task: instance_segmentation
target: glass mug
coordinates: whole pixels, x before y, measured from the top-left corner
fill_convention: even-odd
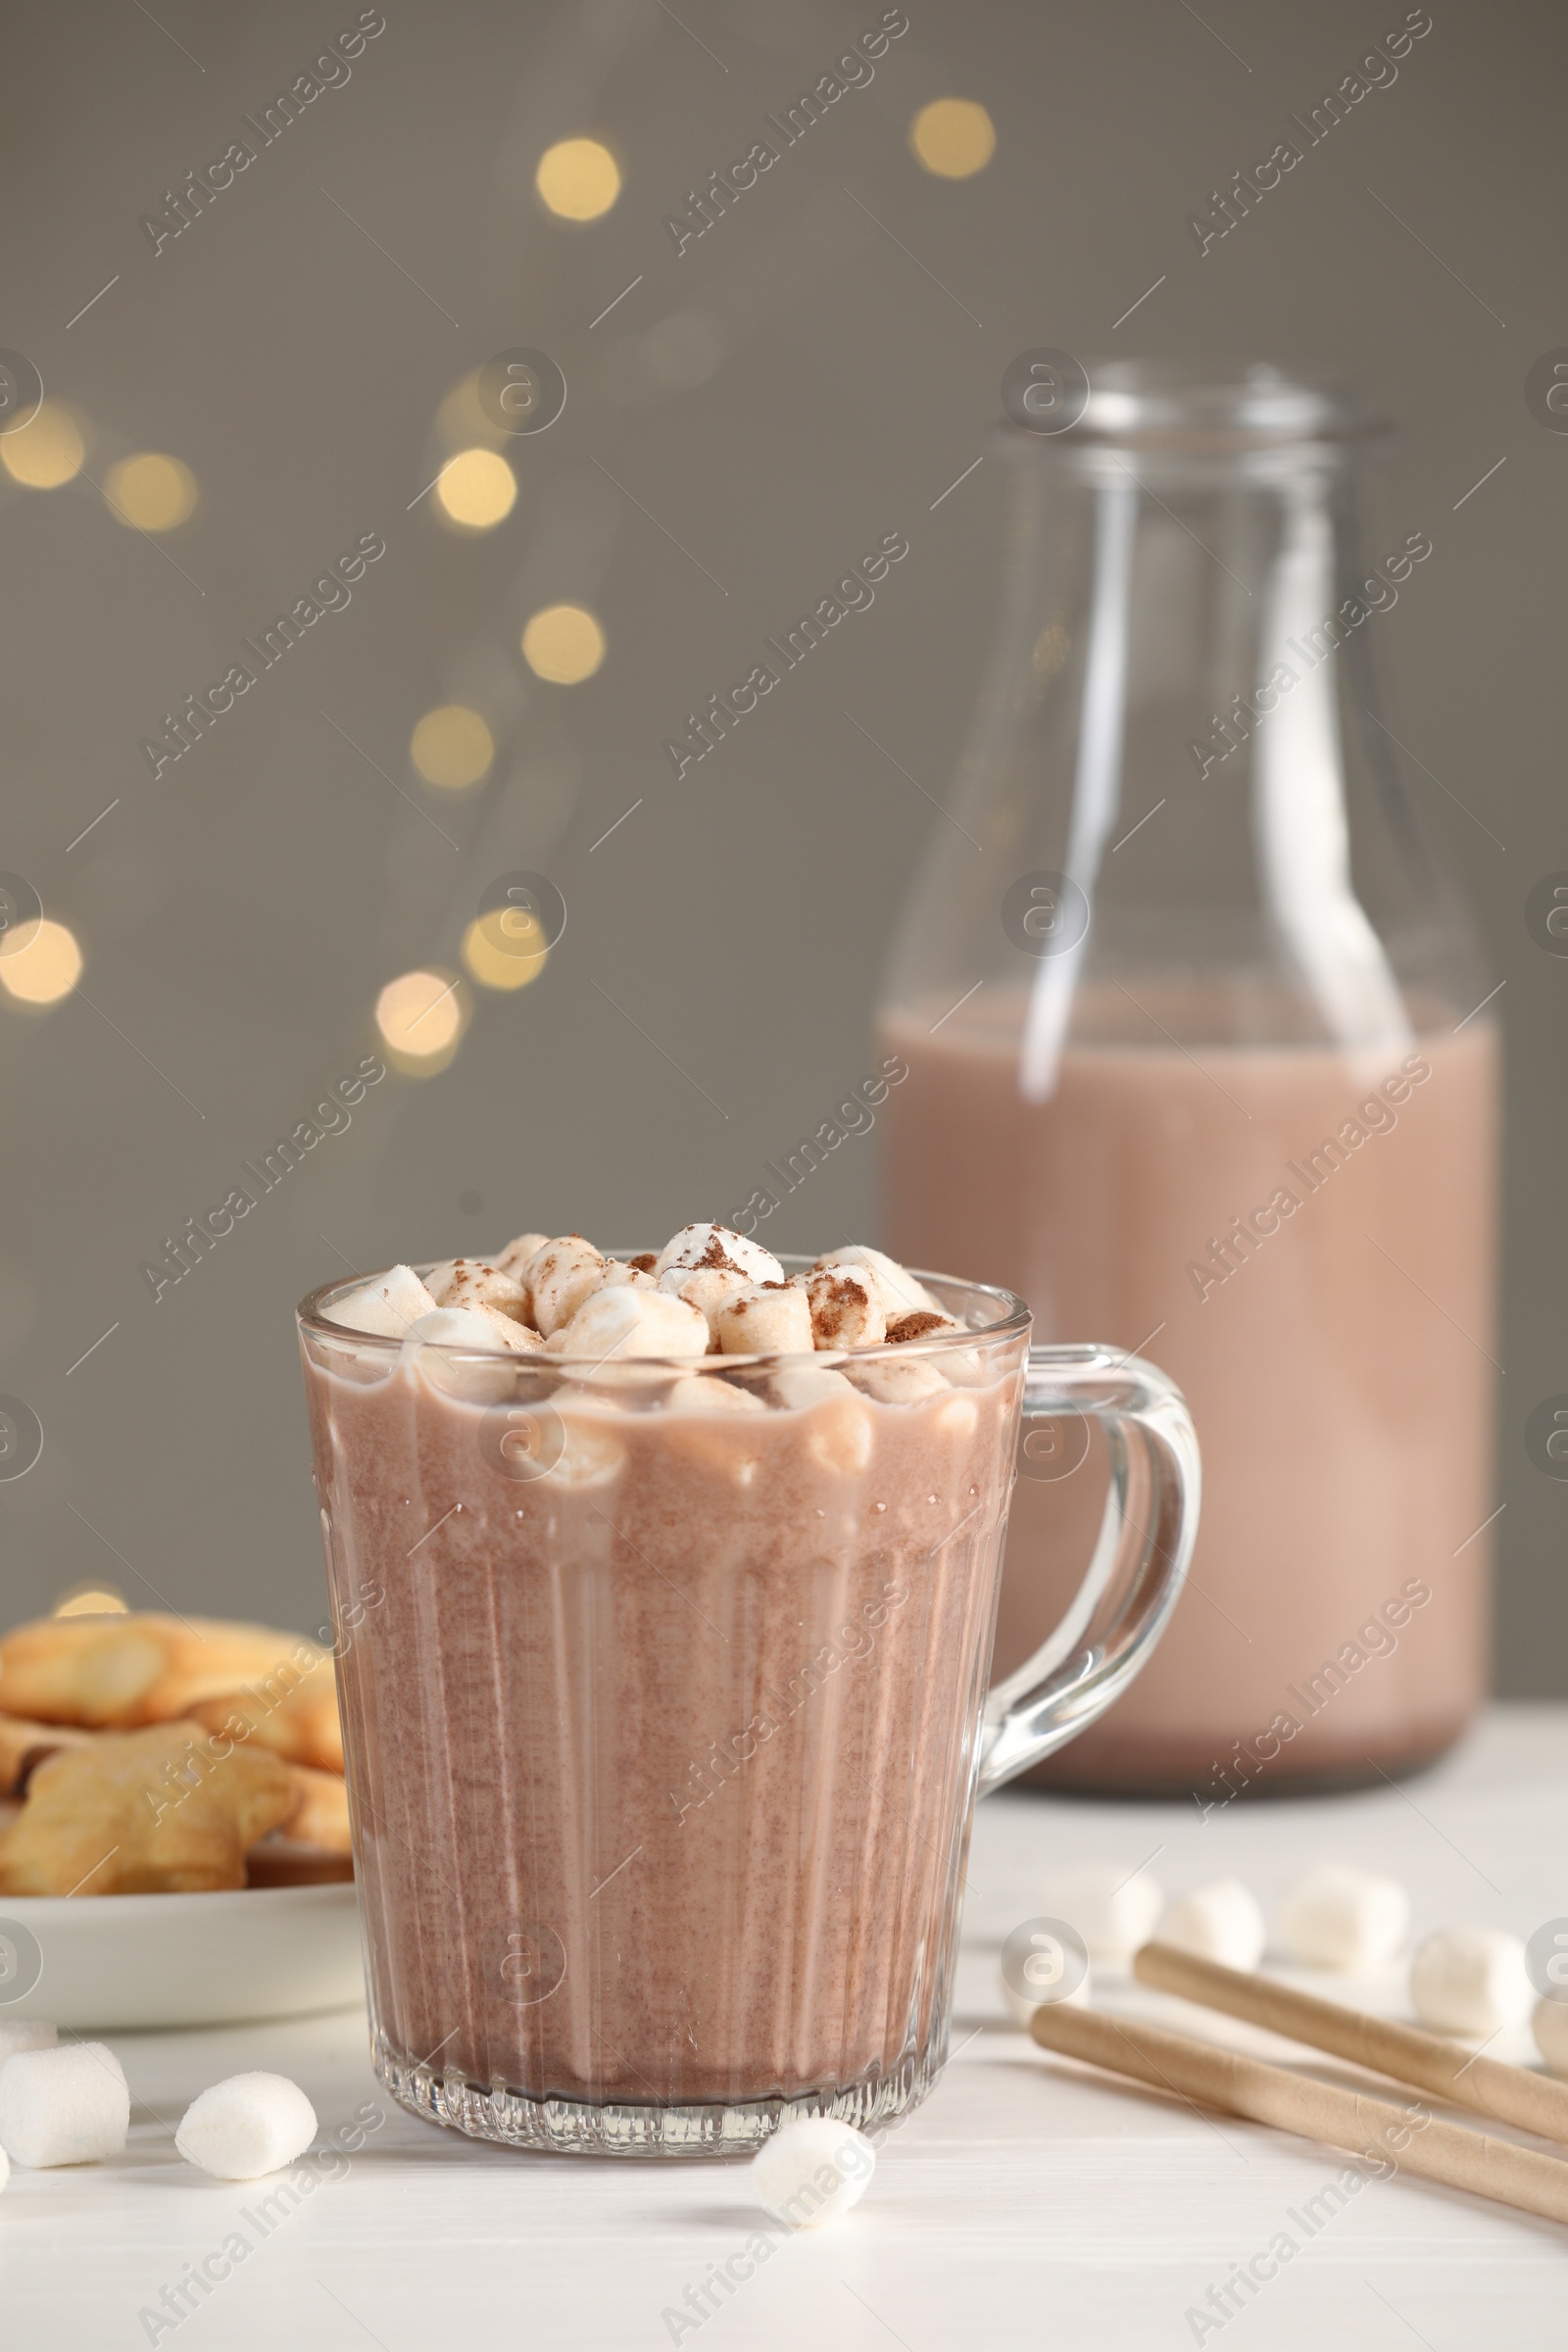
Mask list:
[[[1144,1662],[1175,1603],[1197,1528],[1199,1453],[1183,1398],[1157,1369],[1102,1347],[1029,1348],[1030,1311],[1010,1293],[923,1274],[960,1328],[840,1356],[724,1357],[721,1372],[685,1363],[509,1356],[350,1333],[330,1318],[345,1282],[312,1293],[298,1316],[333,1612],[375,2066],[389,2092],[412,2111],[478,2137],[558,2152],[705,2155],[754,2150],[788,2115],[828,2114],[867,2129],[917,2104],[945,2059],[960,1895],[974,1801],[1073,1738],[1120,1694]],[[1025,1475],[1100,1423],[1112,1470],[1101,1540],[1068,1614],[1028,1663],[986,1695],[1000,1566],[1021,1419]]]

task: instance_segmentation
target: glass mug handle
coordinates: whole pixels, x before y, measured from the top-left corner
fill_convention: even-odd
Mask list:
[[[1097,1546],[1080,1588],[1059,1625],[1031,1658],[990,1691],[981,1720],[979,1794],[987,1794],[1069,1741],[1117,1698],[1138,1674],[1175,1606],[1192,1553],[1200,1510],[1200,1468],[1195,1430],[1184,1399],[1168,1377],[1140,1358],[1101,1346],[1033,1347],[1027,1368],[1023,1408],[1024,1423],[1043,1418],[1097,1420],[1104,1427],[1110,1457],[1110,1484]],[[1094,1645],[1082,1640],[1105,1592],[1123,1582],[1126,1592],[1117,1613]]]

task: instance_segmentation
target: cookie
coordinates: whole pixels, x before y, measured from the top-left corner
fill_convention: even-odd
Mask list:
[[[297,1802],[291,1816],[261,1839],[246,1856],[248,1886],[259,1886],[326,1883],[353,1879],[353,1869],[346,1784],[334,1774],[302,1767],[293,1767]]]
[[[83,1744],[92,1735],[75,1728],[0,1714],[0,1795],[20,1794],[31,1768],[45,1756],[65,1746]]]
[[[0,1705],[10,1714],[57,1724],[120,1730],[174,1720],[200,1701],[249,1686],[280,1702],[303,1679],[323,1667],[327,1652],[295,1635],[254,1625],[133,1612],[108,1617],[52,1617],[20,1626],[0,1640]]]
[[[192,1703],[187,1713],[213,1731],[247,1740],[293,1763],[342,1775],[343,1749],[335,1685],[330,1658],[323,1652],[320,1662],[288,1687],[288,1672],[281,1670],[242,1690],[234,1690]]]
[[[246,1851],[298,1808],[302,1797],[291,1768],[262,1748],[231,1744],[194,1723],[176,1721],[60,1749],[33,1768],[20,1814],[0,1835],[0,1894],[56,1895],[212,1890],[244,1886]]]

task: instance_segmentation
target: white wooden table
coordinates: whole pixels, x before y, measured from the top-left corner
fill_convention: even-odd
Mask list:
[[[0,2335],[20,2352],[106,2352],[154,2340],[189,2352],[409,2352],[687,2344],[723,2347],[1019,2347],[1114,2352],[1223,2341],[1225,2352],[1335,2347],[1528,2352],[1568,2342],[1568,2231],[1419,2181],[1374,2180],[1306,2242],[1293,2220],[1342,2165],[1334,2153],[1244,2123],[1218,2122],[1044,2056],[1007,2020],[998,1992],[998,1949],[1010,1928],[1037,1913],[1048,1869],[1085,1858],[1146,1860],[1171,1890],[1234,1872],[1269,1903],[1302,1865],[1329,1856],[1391,1869],[1413,1889],[1416,1933],[1448,1919],[1532,1929],[1568,1910],[1568,1708],[1498,1709],[1461,1754],[1412,1787],[1320,1802],[1236,1805],[1200,1824],[1194,1807],[1107,1805],[1003,1794],[982,1808],[975,1836],[952,2062],[927,2105],[884,2141],[870,2193],[843,2225],[795,2236],[700,2323],[682,2299],[758,2228],[744,2167],[551,2160],[469,2143],[404,2116],[372,2081],[360,2012],[247,2028],[112,2036],[136,2097],[127,2154],[112,2166],[13,2176],[0,2207]],[[219,2077],[250,2067],[282,2070],[305,2085],[328,2133],[371,2101],[385,2120],[354,2157],[317,2164],[319,2185],[262,2234],[256,2208],[273,2185],[214,2182],[176,2158],[171,2132],[189,2097]],[[1253,2302],[1206,2329],[1186,2315],[1282,2230],[1303,2242]],[[138,2315],[236,2230],[251,2250],[178,2327],[153,2328]],[[1203,2031],[1201,2012],[1102,1980],[1094,1997]],[[1210,2031],[1299,2062],[1305,2054],[1215,2020]],[[1365,2001],[1398,2011],[1403,1988],[1394,1980]],[[1528,2035],[1495,2052],[1530,2058]]]

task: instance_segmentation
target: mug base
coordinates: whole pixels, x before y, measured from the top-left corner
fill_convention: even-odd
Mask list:
[[[890,2075],[874,2070],[844,2086],[826,2085],[734,2102],[602,2103],[568,2096],[535,2097],[498,2082],[486,2087],[455,2068],[438,2074],[427,2064],[406,2058],[378,2030],[371,2054],[377,2079],[400,2105],[421,2119],[482,2140],[548,2154],[705,2160],[751,2156],[786,2122],[814,2117],[832,2117],[868,2133],[910,2113],[929,2093],[946,2060],[945,2044]]]

